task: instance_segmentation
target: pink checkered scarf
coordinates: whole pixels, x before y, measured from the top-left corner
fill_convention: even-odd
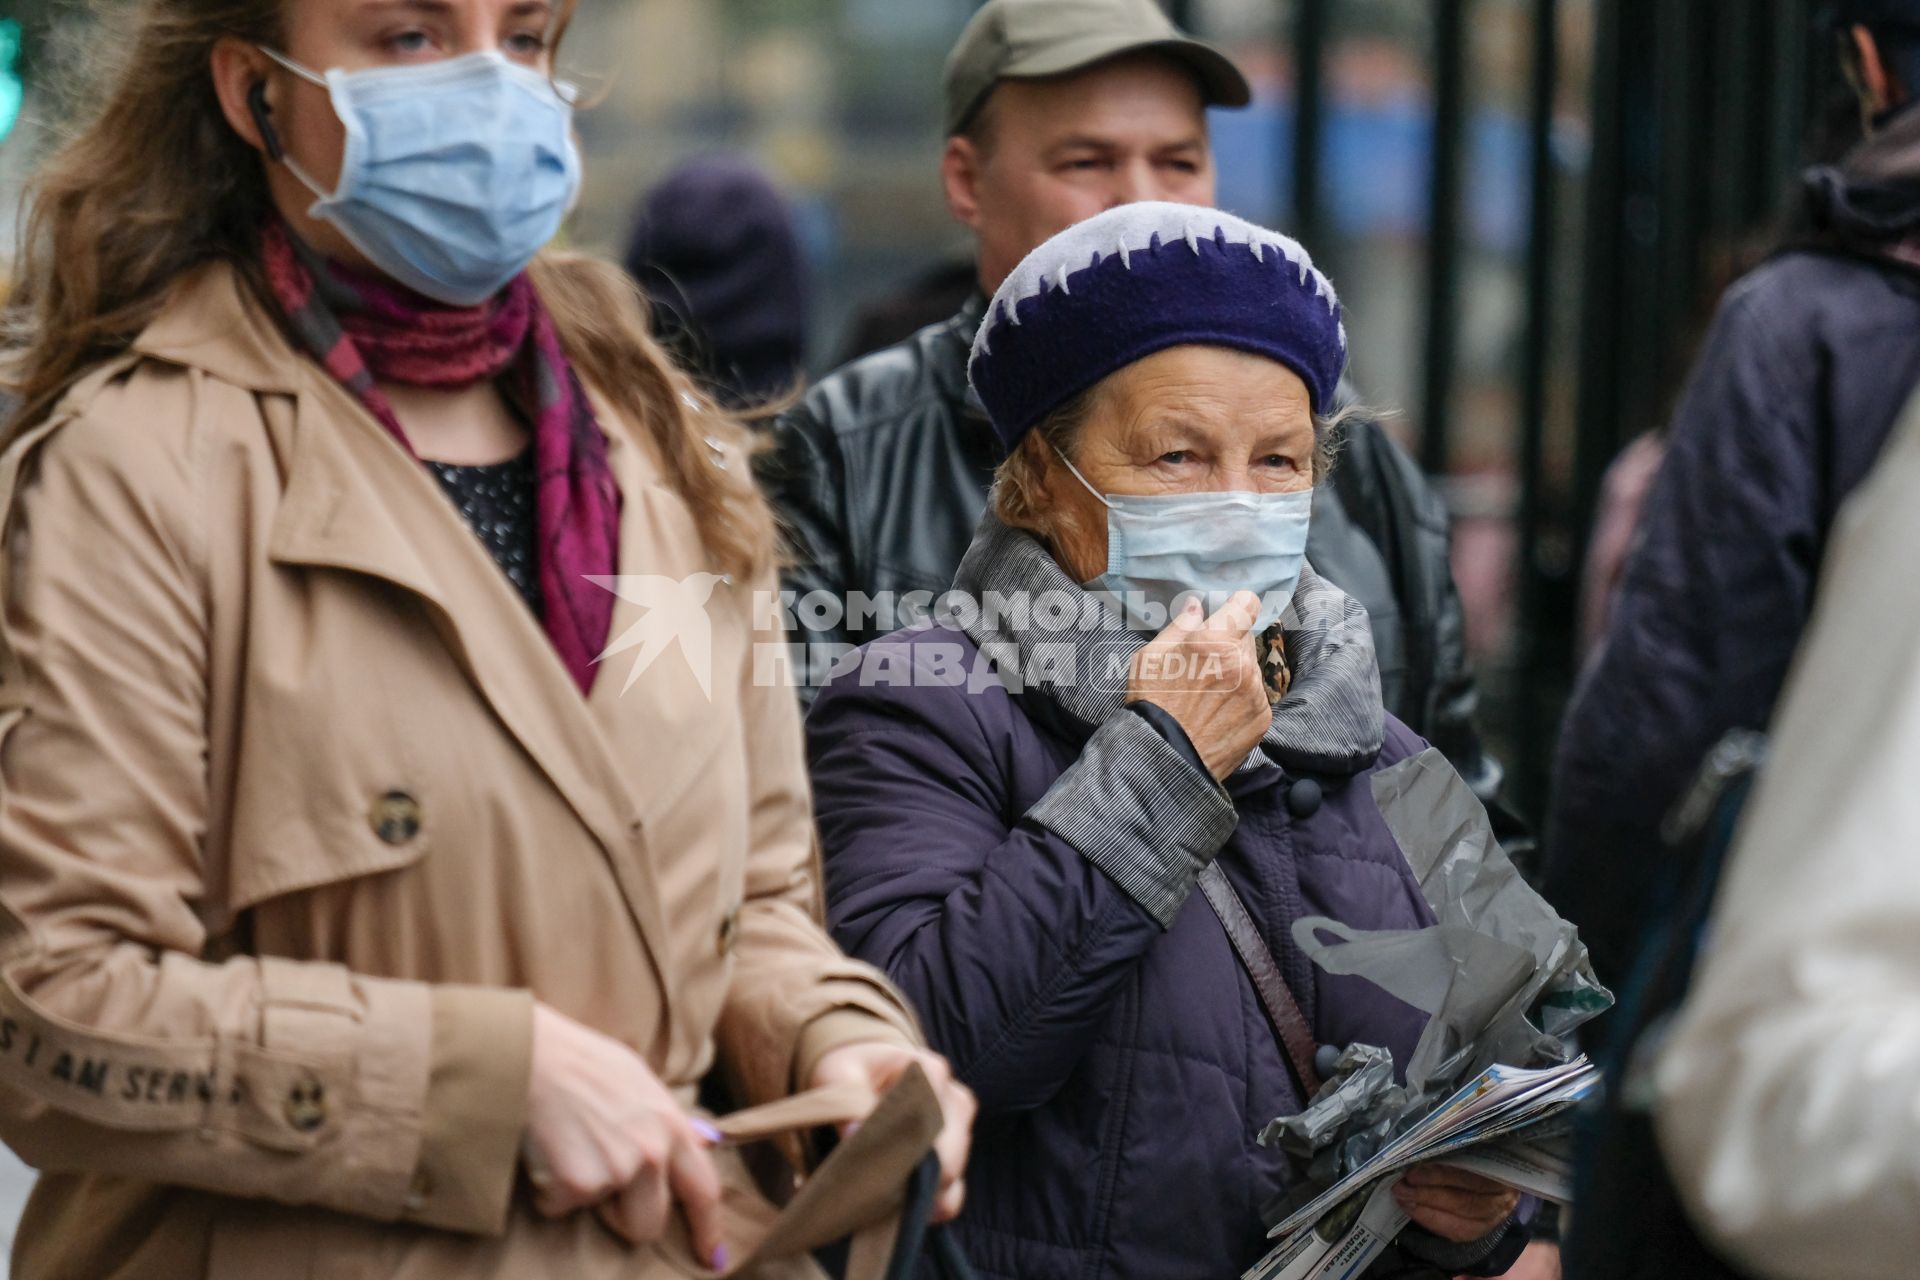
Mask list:
[[[538,558],[545,632],[583,695],[591,689],[611,623],[614,595],[589,581],[587,576],[616,574],[621,499],[607,461],[607,445],[588,399],[558,339],[552,319],[524,272],[488,302],[464,309],[434,302],[379,276],[324,259],[276,218],[262,232],[262,256],[266,278],[297,342],[364,406],[410,454],[414,452],[378,381],[453,389],[496,377],[509,400],[532,425]]]

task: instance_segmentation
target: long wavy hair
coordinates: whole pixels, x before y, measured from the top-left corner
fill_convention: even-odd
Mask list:
[[[65,391],[90,369],[125,352],[182,280],[210,264],[228,263],[276,314],[259,266],[258,233],[273,210],[261,156],[228,126],[214,89],[209,63],[215,43],[226,36],[275,48],[283,45],[285,0],[94,0],[84,59],[73,61],[63,114],[77,127],[30,181],[2,349],[13,348],[6,369],[20,405],[10,421],[0,426],[0,444],[49,414]],[[628,422],[651,439],[670,480],[689,503],[715,568],[751,579],[771,567],[775,541],[774,520],[751,479],[749,433],[680,371],[651,336],[643,295],[619,267],[586,255],[548,251],[531,268],[537,289],[577,370]],[[559,0],[555,52],[578,0]],[[716,465],[716,445],[739,461]]]

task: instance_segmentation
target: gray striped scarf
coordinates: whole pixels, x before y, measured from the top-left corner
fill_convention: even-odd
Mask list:
[[[1065,574],[1046,547],[1030,533],[1005,526],[990,510],[983,518],[953,583],[958,598],[972,604],[946,607],[948,618],[974,640],[1013,691],[1044,696],[1077,721],[1095,729],[1123,709],[1125,699],[1124,664],[1152,638],[1126,629],[1115,614]],[[1286,767],[1321,773],[1350,774],[1374,764],[1383,743],[1385,711],[1370,626],[1363,606],[1306,567],[1281,625],[1294,680],[1260,745],[1240,768],[1254,768],[1269,760]],[[984,600],[1041,599],[1079,602],[1078,626],[1018,626],[1008,610],[982,607]]]

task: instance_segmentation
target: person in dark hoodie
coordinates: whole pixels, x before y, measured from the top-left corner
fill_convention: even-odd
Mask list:
[[[1669,433],[1668,454],[1652,488],[1605,636],[1583,675],[1564,724],[1547,835],[1545,894],[1580,929],[1603,981],[1623,980],[1645,927],[1662,849],[1658,828],[1711,745],[1731,729],[1766,727],[1811,611],[1825,547],[1842,501],[1869,472],[1920,375],[1920,111],[1909,110],[1920,87],[1920,0],[1844,0],[1834,6],[1834,38],[1860,109],[1865,138],[1838,164],[1806,173],[1806,229],[1724,297]]]
[[[732,409],[752,408],[791,393],[802,383],[807,331],[808,282],[789,204],[766,175],[745,159],[708,155],[684,162],[644,196],[636,213],[624,264],[651,302],[656,332],[708,392]]]

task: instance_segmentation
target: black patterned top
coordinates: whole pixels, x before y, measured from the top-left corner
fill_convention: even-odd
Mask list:
[[[429,460],[425,463],[537,618],[543,613],[536,540],[535,491],[532,448],[528,448],[515,458],[497,464],[459,465]]]

